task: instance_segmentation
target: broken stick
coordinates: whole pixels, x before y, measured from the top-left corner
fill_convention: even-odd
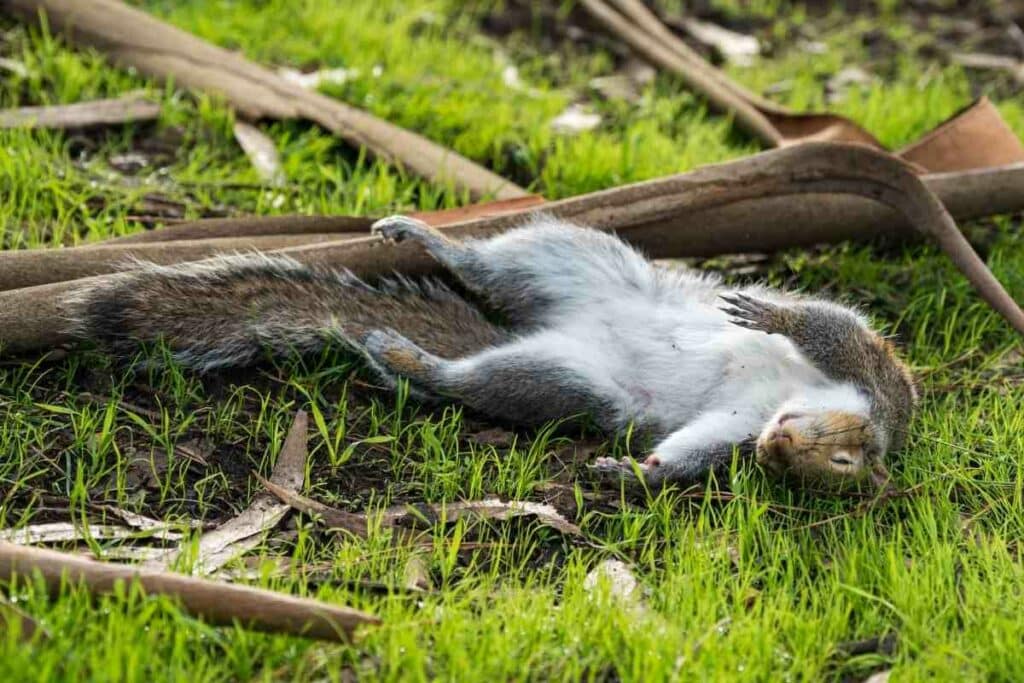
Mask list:
[[[21,128],[79,129],[105,125],[122,124],[153,120],[159,117],[162,106],[143,95],[136,93],[117,98],[62,105],[17,108],[0,111],[0,128]]]
[[[118,584],[137,582],[147,594],[166,595],[177,599],[183,609],[215,625],[240,625],[254,630],[328,640],[341,641],[349,637],[355,628],[365,624],[376,625],[381,621],[372,615],[354,609],[244,586],[228,584],[163,572],[142,571],[132,567],[93,561],[70,554],[0,542],[0,582],[11,582],[16,576],[28,579],[39,575],[52,594],[59,594],[63,586],[81,584],[93,594],[113,594]]]

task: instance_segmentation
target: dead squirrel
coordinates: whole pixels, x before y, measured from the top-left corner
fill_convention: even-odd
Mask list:
[[[902,442],[915,399],[911,377],[890,346],[857,313],[834,303],[759,287],[728,291],[715,276],[657,266],[612,235],[572,225],[547,216],[490,239],[456,242],[417,220],[396,216],[378,221],[374,231],[392,241],[417,240],[468,289],[508,317],[509,326],[493,325],[478,308],[438,281],[395,278],[372,287],[344,270],[308,267],[284,257],[250,254],[167,267],[146,264],[113,288],[92,288],[77,294],[69,307],[79,336],[106,343],[124,353],[139,343],[164,339],[180,363],[201,371],[255,362],[267,350],[278,354],[311,352],[336,339],[358,351],[389,386],[406,377],[413,393],[423,399],[453,399],[495,418],[530,426],[586,412],[610,434],[633,426],[661,440],[639,467],[649,483],[700,480],[711,469],[731,461],[735,446],[754,447],[757,461],[774,474],[792,474],[829,484],[877,478],[884,473],[883,456]],[[632,476],[632,463],[600,458],[595,467]]]

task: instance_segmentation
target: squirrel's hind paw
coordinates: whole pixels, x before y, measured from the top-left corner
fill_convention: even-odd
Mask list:
[[[731,317],[729,322],[741,327],[770,334],[779,332],[779,324],[780,306],[757,299],[741,293],[731,294],[722,294],[718,297],[729,305],[718,308]]]

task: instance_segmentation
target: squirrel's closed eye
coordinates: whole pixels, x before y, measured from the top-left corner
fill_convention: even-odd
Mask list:
[[[855,464],[854,461],[845,455],[838,454],[836,455],[830,456],[830,461],[834,464],[842,466],[852,466]]]

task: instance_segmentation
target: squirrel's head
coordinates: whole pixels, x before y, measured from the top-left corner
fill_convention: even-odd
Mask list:
[[[916,396],[911,378],[905,366],[893,355],[891,345],[877,337],[876,353],[868,353],[860,359],[864,364],[859,368],[846,368],[840,382],[838,376],[826,386],[809,388],[801,395],[784,403],[768,421],[756,441],[757,462],[771,474],[804,481],[814,486],[827,489],[838,489],[862,483],[878,486],[884,485],[889,475],[884,463],[886,453],[902,445]]]

